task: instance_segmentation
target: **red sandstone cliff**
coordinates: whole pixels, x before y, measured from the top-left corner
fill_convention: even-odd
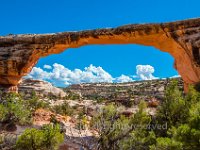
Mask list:
[[[185,83],[186,88],[188,84],[196,84],[200,82],[200,18],[196,18],[198,19],[193,19],[167,23],[149,24],[136,24],[123,26],[115,28],[90,30],[75,32],[67,32],[52,34],[30,34],[16,35],[0,36],[0,85],[7,88],[15,90],[14,86],[18,85],[22,77],[28,74],[40,58],[53,54],[60,53],[68,48],[74,48],[79,47],[84,45],[95,44],[139,44],[149,46],[153,46],[158,49],[162,51],[170,53],[174,57],[175,61],[175,65],[174,66],[182,77]]]

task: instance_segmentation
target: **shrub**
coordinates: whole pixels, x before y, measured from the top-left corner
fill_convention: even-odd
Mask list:
[[[177,141],[182,142],[184,148],[191,149],[199,149],[200,145],[200,102],[199,102],[194,105],[192,105],[189,111],[189,115],[188,122],[177,127],[174,127],[169,130],[169,134],[173,137],[171,138]]]
[[[80,95],[76,93],[70,91],[66,91],[68,92],[68,95],[64,98],[67,100],[77,100],[81,99]]]
[[[101,103],[105,101],[105,98],[101,97],[98,97],[96,100],[97,103]]]
[[[124,105],[125,105],[125,106],[130,108],[134,106],[135,102],[134,99],[129,98]]]
[[[182,143],[180,142],[175,141],[169,138],[158,138],[156,139],[157,145],[155,146],[156,145],[150,146],[150,150],[182,150]]]
[[[63,115],[72,115],[74,111],[74,109],[70,106],[69,105],[67,102],[64,102],[64,103],[60,105],[56,105],[52,107],[52,110],[56,113]]]
[[[59,144],[63,142],[64,140],[64,136],[61,132],[60,126],[57,123],[56,125],[48,124],[49,125],[44,125],[42,128],[42,130],[44,134],[44,147],[48,149],[49,150],[53,150],[58,148]]]
[[[19,150],[54,150],[58,149],[59,144],[63,142],[64,138],[63,134],[60,133],[60,129],[59,125],[48,124],[43,126],[42,129],[33,129],[35,128],[26,129],[23,134],[18,137],[16,144],[16,149]]]
[[[166,106],[166,103],[162,106],[161,104],[160,110],[166,110],[162,112],[162,111],[157,114],[157,117],[160,121],[159,117],[164,118],[161,116],[165,116],[166,119],[167,117],[167,122],[170,123],[168,127],[168,129],[164,135],[163,135],[159,133],[163,131],[158,131],[157,136],[158,136],[156,144],[151,146],[152,150],[157,149],[155,150],[168,149],[178,149],[176,150],[183,149],[191,150],[194,149],[199,149],[200,145],[200,93],[199,93],[192,87],[190,87],[189,92],[186,96],[184,96],[180,95],[175,86],[170,86],[170,88],[166,96],[169,101],[167,104],[170,106]],[[171,97],[171,102],[168,98]],[[168,107],[170,109],[165,109]],[[168,112],[165,111],[168,110]]]
[[[21,150],[26,150],[24,149],[31,150],[41,150],[45,147],[43,145],[44,139],[43,141],[44,136],[44,132],[43,134],[42,130],[35,129],[33,128],[29,128],[31,129],[26,129],[21,136],[20,135],[16,143],[16,149]]]
[[[32,121],[31,117],[32,117],[31,111],[29,110],[24,102],[21,98],[22,97],[15,95],[17,94],[8,94],[5,99],[5,101],[0,104],[0,121],[2,122],[6,122],[10,124],[13,123],[15,124],[16,123],[23,125],[30,124]]]
[[[50,108],[49,104],[48,103],[41,100],[40,100],[36,97],[37,98],[32,98],[26,101],[27,105],[28,108],[29,106],[29,109],[33,112],[38,109],[41,108]]]
[[[192,87],[190,87],[189,92],[185,95],[179,89],[176,82],[171,82],[168,86],[165,91],[165,96],[163,101],[159,107],[156,115],[151,117],[145,112],[146,104],[142,101],[139,106],[139,110],[129,118],[123,116],[117,111],[117,107],[114,105],[105,106],[92,120],[92,124],[95,129],[99,132],[98,143],[98,149],[101,150],[107,149],[114,150],[127,150],[132,149],[141,150],[145,149],[158,150],[177,150],[186,149],[188,150],[199,149],[200,145],[200,94]],[[167,128],[157,128],[157,125],[167,125]]]
[[[167,124],[167,127],[170,128],[173,126],[177,126],[181,124],[186,122],[186,118],[188,117],[189,107],[186,102],[183,96],[183,94],[179,89],[177,85],[177,82],[173,81],[170,85],[169,84],[165,91],[165,96],[160,106],[158,107],[156,115],[157,124]],[[158,131],[160,136],[166,136],[167,134],[167,129]]]
[[[79,130],[85,130],[88,124],[88,121],[86,115],[85,115],[81,113],[79,113],[77,120],[78,118],[78,120],[76,124],[75,128]]]
[[[155,136],[153,132],[149,132],[147,128],[151,120],[150,116],[145,112],[146,107],[146,103],[142,101],[139,105],[139,109],[135,114],[130,117],[129,118],[122,115],[117,111],[117,107],[113,105],[109,105],[104,107],[99,113],[98,115],[93,118],[92,123],[93,127],[97,129],[100,135],[98,141],[98,147],[100,150],[109,149],[111,150],[132,149],[142,150],[148,148],[148,145],[155,143]]]

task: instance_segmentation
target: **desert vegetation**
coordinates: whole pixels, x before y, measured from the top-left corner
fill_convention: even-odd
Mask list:
[[[99,133],[97,149],[102,150],[122,150],[120,149],[129,150],[133,150],[131,149],[140,150],[148,149],[153,150],[161,150],[165,149],[174,150],[180,150],[184,149],[191,150],[198,149],[200,145],[200,128],[199,124],[200,120],[199,118],[200,114],[200,93],[196,91],[193,87],[190,87],[189,93],[185,95],[183,93],[178,87],[176,82],[173,82],[166,88],[164,100],[158,108],[156,114],[153,116],[149,115],[146,111],[147,104],[143,101],[140,102],[138,111],[134,114],[128,117],[122,115],[117,111],[117,107],[114,105],[110,105],[106,106],[93,118],[92,125],[97,128]]]
[[[47,124],[49,125],[45,125],[40,129],[30,128],[25,130],[23,134],[19,136],[18,140],[17,138],[15,149],[20,150],[26,150],[24,149],[31,150],[53,150],[58,149],[60,142],[61,144],[64,140],[64,136],[61,132],[60,134],[60,127],[57,123],[56,125],[52,124]]]
[[[18,94],[12,93],[1,95],[0,112],[0,123],[1,127],[0,129],[0,133],[4,133],[7,132],[7,135],[1,134],[0,136],[1,140],[0,145],[4,143],[5,141],[10,139],[10,141],[7,141],[7,146],[6,144],[7,149],[11,149],[22,150],[26,149],[29,150],[43,150],[47,149],[52,150],[58,149],[59,144],[63,142],[64,138],[64,135],[60,127],[60,124],[54,123],[47,124],[39,128],[32,128],[31,126],[33,122],[33,116],[35,111],[40,108],[49,109],[53,109],[48,103],[43,101],[38,98],[34,92],[33,92],[31,97],[30,98],[25,100],[22,95]],[[24,126],[30,126],[29,128],[25,129],[25,130],[21,135],[17,134],[14,138],[11,139],[9,133],[16,135],[12,132],[17,129],[17,125]],[[5,136],[9,136],[7,140]],[[15,143],[12,142],[15,141]]]
[[[74,136],[73,131],[78,130],[79,141],[80,147],[90,150],[96,149],[101,150],[154,150],[164,150],[162,149],[176,150],[183,149],[190,150],[199,149],[200,143],[200,93],[190,86],[188,94],[184,94],[182,90],[176,81],[172,81],[166,88],[162,100],[154,106],[150,105],[148,101],[140,100],[138,106],[136,102],[135,104],[133,92],[129,90],[128,94],[131,94],[129,101],[124,101],[127,103],[120,103],[119,101],[102,99],[97,96],[92,99],[94,105],[102,105],[92,115],[88,114],[88,109],[86,106],[78,105],[70,106],[65,97],[61,104],[53,105],[47,100],[40,99],[34,91],[28,98],[22,94],[16,94],[12,93],[3,95],[1,93],[0,114],[1,131],[10,133],[15,130],[17,125],[24,126],[31,126],[17,136],[14,143],[11,147],[12,149],[43,150],[47,149],[54,150],[58,149],[60,144],[70,139],[64,139],[65,130],[63,130],[63,124],[54,116],[58,114],[61,116],[70,116],[72,121],[74,124],[73,130],[69,128],[66,129],[71,132],[71,136]],[[50,123],[37,128],[31,127],[35,113],[39,109],[44,109],[51,113]],[[85,143],[85,137],[81,132],[90,130],[92,134],[92,142]],[[68,98],[73,97],[73,101],[81,104],[80,97],[75,94],[71,93]],[[137,105],[136,113],[123,113],[123,111],[136,106]],[[156,109],[155,115],[146,110],[152,107]],[[1,136],[0,145],[4,142]],[[113,97],[117,98],[119,94],[115,94]]]

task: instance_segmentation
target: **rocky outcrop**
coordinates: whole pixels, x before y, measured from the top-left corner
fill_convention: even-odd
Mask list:
[[[196,84],[200,82],[200,18],[196,18],[198,19],[193,19],[167,23],[149,24],[139,24],[127,25],[115,28],[110,28],[91,30],[82,31],[76,32],[67,32],[52,34],[30,34],[16,35],[0,36],[0,84],[8,89],[13,89],[18,90],[14,86],[18,85],[21,80],[23,76],[27,75],[40,58],[53,54],[60,53],[69,48],[74,48],[79,47],[84,45],[97,44],[139,44],[148,46],[152,46],[162,51],[170,53],[174,57],[175,61],[175,65],[174,66],[182,77],[185,83],[185,88],[190,84]]]
[[[171,79],[161,79],[153,80],[141,81],[137,81],[126,83],[89,83],[75,84],[64,88],[64,92],[65,90],[67,94],[68,93],[70,92],[79,95],[82,99],[91,100],[101,100],[101,99],[109,101],[107,102],[113,101],[117,101],[123,104],[124,103],[128,102],[132,99],[135,104],[138,104],[141,100],[150,101],[153,99],[158,99],[156,100],[162,101],[164,97],[165,90],[167,86],[168,85],[174,81],[176,81],[180,90],[183,90],[183,82],[181,78],[175,78]]]
[[[53,97],[62,98],[66,96],[66,94],[62,89],[55,87],[50,83],[45,81],[37,80],[28,79],[24,80],[21,80],[23,81],[19,84],[18,89],[20,93],[24,93],[26,95],[31,95],[33,91],[36,92],[37,95],[41,97]]]

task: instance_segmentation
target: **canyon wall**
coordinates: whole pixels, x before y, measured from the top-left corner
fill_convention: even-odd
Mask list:
[[[28,34],[14,35],[0,36],[0,87],[9,91],[17,91],[17,86],[21,81],[22,77],[28,74],[41,57],[45,57],[51,54],[55,54],[60,53],[69,48],[75,48],[86,45],[97,44],[139,44],[148,46],[152,46],[164,52],[167,52],[173,56],[175,60],[174,66],[182,77],[185,85],[185,89],[186,91],[189,84],[198,84],[200,81],[200,18],[192,19],[167,23],[149,24],[135,24],[122,26],[115,28],[110,28],[89,30],[73,32],[66,32],[51,34]]]

